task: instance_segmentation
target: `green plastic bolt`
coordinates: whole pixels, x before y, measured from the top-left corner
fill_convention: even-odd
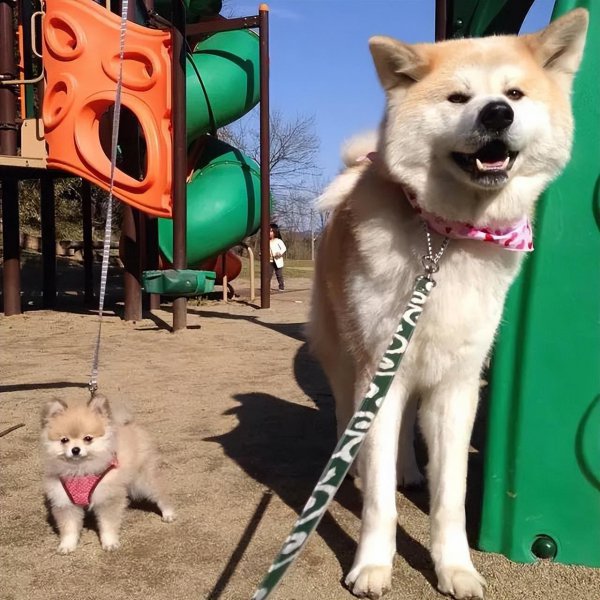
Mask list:
[[[540,559],[555,559],[557,552],[557,546],[555,541],[550,537],[546,535],[539,535],[534,541],[531,548],[534,555]]]

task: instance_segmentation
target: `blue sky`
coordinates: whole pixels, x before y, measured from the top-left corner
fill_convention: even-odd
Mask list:
[[[298,114],[315,116],[320,145],[320,155],[318,161],[322,168],[324,181],[331,179],[340,168],[339,149],[342,142],[356,132],[377,127],[382,113],[384,97],[375,74],[368,48],[368,37],[379,34],[393,36],[409,43],[434,41],[434,0],[273,0],[270,4],[271,107],[281,110],[284,116],[292,118]],[[554,0],[536,0],[523,27],[524,32],[536,30],[548,24]],[[246,0],[226,0],[226,12],[236,16],[256,14],[257,5]]]

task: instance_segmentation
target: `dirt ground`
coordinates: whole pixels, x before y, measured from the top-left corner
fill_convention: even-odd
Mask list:
[[[0,599],[5,600],[43,600],[55,598],[130,600],[249,599],[274,558],[319,475],[335,443],[332,401],[325,379],[307,351],[302,329],[308,314],[310,279],[289,279],[287,291],[273,296],[271,310],[260,310],[247,299],[247,282],[235,282],[241,298],[229,303],[210,301],[189,308],[189,329],[176,335],[169,332],[170,314],[166,309],[133,324],[121,321],[117,304],[104,320],[99,385],[108,398],[121,398],[135,410],[139,422],[151,431],[162,453],[164,474],[179,515],[177,521],[167,525],[147,507],[129,508],[123,527],[120,551],[102,552],[92,521],[85,529],[78,550],[67,557],[56,553],[58,541],[42,497],[38,443],[40,405],[54,396],[85,396],[98,317],[84,308],[76,293],[60,293],[61,311],[32,310],[19,317],[0,317],[0,431],[21,423],[25,425],[0,437],[1,482],[0,509]],[[360,496],[353,483],[346,482],[298,562],[292,567],[274,597],[283,600],[342,600],[352,598],[341,582],[351,563],[359,528]],[[487,579],[489,600],[600,599],[600,570],[554,564],[518,565],[498,555],[474,552],[474,562]],[[398,551],[390,600],[439,599],[428,551],[427,496],[423,490],[405,494],[399,493]],[[40,300],[35,292],[23,299],[34,308]],[[478,485],[471,479],[471,497]],[[481,457],[474,455],[475,473]]]

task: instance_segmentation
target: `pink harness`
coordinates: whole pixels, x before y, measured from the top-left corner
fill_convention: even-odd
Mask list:
[[[118,462],[115,456],[105,471],[98,475],[89,475],[65,477],[61,477],[60,480],[69,498],[73,504],[86,508],[91,504],[91,497],[97,486],[107,473],[118,466]]]
[[[533,237],[529,219],[525,216],[512,226],[504,228],[493,228],[485,227],[479,228],[467,223],[446,220],[439,216],[424,210],[419,206],[415,195],[404,186],[402,187],[411,205],[433,231],[452,239],[467,239],[483,241],[496,245],[508,250],[515,251],[529,252],[533,251]],[[375,151],[359,158],[357,162],[368,160],[375,163],[378,155]]]

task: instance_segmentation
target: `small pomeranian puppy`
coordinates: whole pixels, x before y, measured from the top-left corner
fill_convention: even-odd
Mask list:
[[[42,441],[44,460],[44,490],[59,531],[60,539],[59,552],[65,554],[76,550],[82,528],[85,510],[93,511],[97,521],[102,549],[110,551],[119,548],[119,531],[128,497],[136,500],[147,499],[157,505],[165,522],[174,521],[175,513],[162,491],[158,479],[158,456],[146,432],[135,423],[130,413],[122,406],[111,407],[104,396],[96,394],[88,401],[66,401],[55,399],[47,403],[42,414]]]

